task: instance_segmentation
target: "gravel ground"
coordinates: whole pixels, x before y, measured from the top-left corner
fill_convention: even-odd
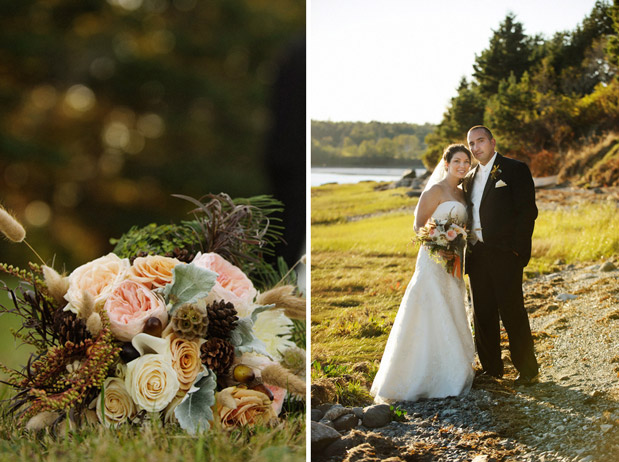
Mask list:
[[[515,387],[514,382],[517,373],[509,361],[506,335],[503,340],[506,374],[502,380],[476,377],[472,390],[466,396],[396,403],[396,408],[407,412],[400,421],[375,430],[359,427],[346,434],[340,444],[345,445],[348,451],[335,457],[312,457],[312,459],[332,462],[385,461],[612,461],[619,460],[619,270],[602,271],[601,265],[564,267],[558,272],[525,281],[524,289],[539,362],[541,366],[541,383],[528,387]]]

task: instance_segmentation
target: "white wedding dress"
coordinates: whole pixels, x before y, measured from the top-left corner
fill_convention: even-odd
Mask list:
[[[432,259],[426,247],[422,245],[419,251],[414,274],[408,286],[398,311],[384,351],[380,366],[371,388],[371,393],[377,402],[414,401],[420,398],[440,398],[459,395],[468,392],[472,384],[474,373],[473,364],[475,352],[473,339],[465,307],[465,282],[448,273],[443,266]],[[450,215],[466,223],[466,207],[458,201],[446,201],[438,205],[432,216],[437,219],[444,219]]]

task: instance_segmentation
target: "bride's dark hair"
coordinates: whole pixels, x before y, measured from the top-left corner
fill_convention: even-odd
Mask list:
[[[450,163],[454,155],[458,152],[462,152],[466,154],[470,161],[472,161],[472,155],[468,148],[463,144],[451,144],[445,149],[442,157],[445,162]]]

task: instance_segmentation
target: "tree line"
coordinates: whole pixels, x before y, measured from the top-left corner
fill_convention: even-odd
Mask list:
[[[427,148],[425,141],[426,137],[436,129],[435,125],[429,124],[420,125],[404,123],[360,122],[343,122],[311,121],[311,150],[313,166],[328,165],[374,165],[408,165],[420,163],[423,155]]]
[[[538,35],[530,36],[525,33],[523,25],[510,13],[493,33],[488,47],[475,57],[472,80],[462,79],[437,128],[425,140],[428,146],[423,156],[424,163],[429,169],[436,164],[445,146],[454,142],[464,142],[467,130],[473,125],[484,124],[493,129],[500,151],[529,163],[534,175],[550,175],[558,172],[568,151],[584,144],[593,142],[607,132],[615,130],[619,122],[619,82],[617,76],[617,66],[619,62],[619,2],[612,5],[606,1],[598,1],[582,22],[572,31],[560,32],[548,39]]]

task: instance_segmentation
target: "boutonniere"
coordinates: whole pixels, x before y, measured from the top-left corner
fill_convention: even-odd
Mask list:
[[[495,165],[492,169],[490,173],[491,178],[495,181],[498,179],[502,172],[498,165]]]

